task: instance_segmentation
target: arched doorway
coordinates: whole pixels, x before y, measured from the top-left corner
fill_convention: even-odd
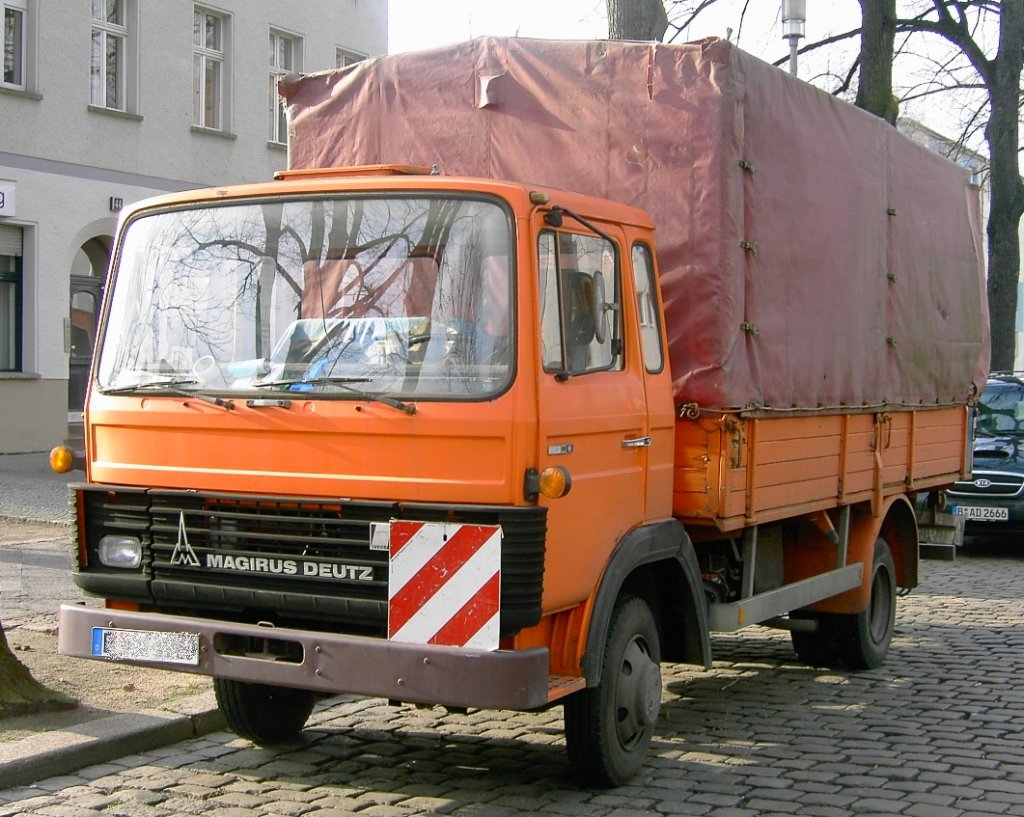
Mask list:
[[[70,303],[68,349],[69,354],[68,408],[69,436],[73,436],[72,429],[82,422],[82,414],[96,335],[97,321],[112,243],[112,239],[107,236],[97,236],[86,241],[75,254],[70,276]]]

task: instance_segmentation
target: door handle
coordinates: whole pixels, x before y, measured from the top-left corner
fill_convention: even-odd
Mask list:
[[[628,449],[650,447],[652,443],[652,440],[650,436],[644,436],[640,437],[623,439],[622,443],[622,447]]]

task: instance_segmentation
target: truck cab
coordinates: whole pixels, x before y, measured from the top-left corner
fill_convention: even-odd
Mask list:
[[[386,166],[283,174],[271,184],[215,189],[150,200],[127,213],[120,231],[87,408],[87,482],[75,486],[79,587],[107,599],[107,610],[62,609],[61,650],[89,657],[140,662],[215,675],[220,704],[235,731],[263,742],[301,729],[317,694],[353,692],[456,707],[538,708],[568,698],[579,701],[610,671],[614,696],[579,708],[569,753],[607,782],[621,782],[641,763],[660,701],[660,654],[707,665],[706,605],[689,539],[672,514],[674,411],[650,217],[635,208],[555,190]],[[611,706],[631,714],[611,730],[619,747],[611,758],[589,736]],[[613,612],[630,632],[608,630]]]

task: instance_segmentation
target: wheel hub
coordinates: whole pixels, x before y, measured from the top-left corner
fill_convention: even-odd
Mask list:
[[[662,682],[659,666],[648,659],[641,666],[636,687],[636,710],[641,727],[652,724],[656,721],[660,708],[662,689]]]
[[[642,740],[645,730],[656,721],[660,709],[662,684],[659,665],[652,660],[642,642],[634,641],[625,651],[618,684],[618,735],[623,746],[631,746]]]

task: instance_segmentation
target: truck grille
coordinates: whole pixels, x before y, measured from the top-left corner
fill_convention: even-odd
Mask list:
[[[90,566],[98,564],[95,554],[99,538],[108,533],[131,533],[142,538],[149,599],[154,606],[198,610],[234,610],[239,618],[285,622],[344,622],[370,634],[384,634],[387,622],[388,552],[370,549],[373,524],[402,519],[501,526],[503,534],[501,564],[501,633],[508,636],[540,620],[547,509],[535,507],[487,506],[451,506],[240,495],[183,491],[79,486]]]

